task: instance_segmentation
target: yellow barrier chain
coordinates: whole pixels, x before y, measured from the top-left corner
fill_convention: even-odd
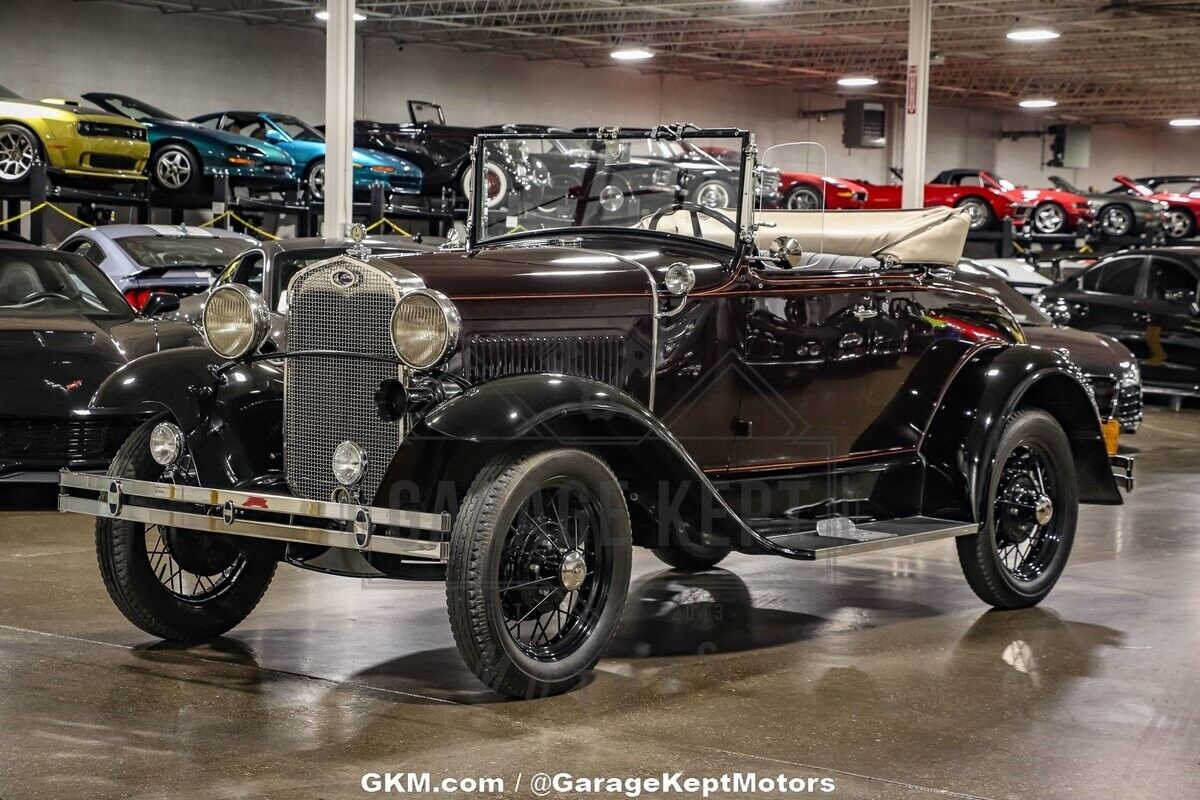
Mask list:
[[[201,223],[198,227],[210,227],[227,218],[231,219],[251,231],[263,238],[275,241],[280,240],[280,237],[255,226],[239,216],[231,210],[227,210],[221,214],[205,222]]]
[[[89,224],[67,212],[55,204],[46,201],[43,205],[53,211],[82,227],[91,227]]]
[[[0,220],[0,227],[13,223],[42,210],[44,208],[49,205],[48,201],[44,201],[36,206],[32,207],[28,210],[17,214],[6,219]]]
[[[369,233],[385,224],[390,227],[395,234],[403,236],[411,236],[413,235],[386,217],[382,217],[364,228],[365,232]]]

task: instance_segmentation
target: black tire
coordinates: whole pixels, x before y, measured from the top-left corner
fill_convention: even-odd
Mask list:
[[[324,201],[325,160],[321,158],[311,161],[305,171],[303,178],[304,193],[309,201]]]
[[[1129,236],[1133,234],[1136,222],[1132,210],[1127,206],[1116,204],[1111,204],[1102,208],[1099,214],[1100,230],[1104,236],[1116,238]]]
[[[1186,239],[1192,237],[1196,231],[1196,217],[1185,208],[1175,208],[1168,211],[1167,233],[1167,239]]]
[[[696,543],[689,540],[680,533],[677,527],[672,526],[667,535],[667,540],[664,545],[650,548],[651,552],[662,562],[678,571],[691,573],[703,571],[713,568],[725,558],[731,551],[727,548],[710,546]]]
[[[199,191],[203,180],[203,165],[197,153],[189,146],[171,143],[155,149],[150,158],[149,171],[155,188],[165,193],[179,195],[191,194]]]
[[[1064,232],[1067,226],[1067,215],[1065,209],[1056,202],[1046,202],[1035,207],[1031,219],[1033,228],[1037,233],[1050,235]]]
[[[808,184],[797,184],[790,189],[785,196],[785,207],[790,210],[815,210],[824,208],[824,200],[820,189]]]
[[[984,602],[1002,610],[1032,607],[1047,596],[1065,568],[1074,539],[1078,507],[1078,491],[1074,463],[1067,436],[1056,420],[1044,411],[1034,409],[1018,412],[1008,421],[997,448],[994,470],[988,485],[985,509],[986,519],[979,533],[956,538],[959,560],[969,585]],[[1023,499],[1023,481],[1037,489],[1037,481],[1022,473],[1030,455],[1043,467],[1041,495],[1050,498],[1052,515],[1047,522],[1031,528],[1038,533],[1016,543],[1014,533],[1034,523],[1032,518],[1021,523],[1019,515],[1025,512],[1012,501]],[[1027,554],[1018,562],[1005,554],[1019,553],[1022,543],[1028,543]],[[1037,498],[1022,505],[1037,507]]]
[[[30,129],[18,123],[0,123],[0,184],[15,184],[27,181],[36,161],[45,161],[44,151],[39,137]]]
[[[969,196],[960,200],[955,204],[955,208],[966,210],[970,217],[969,230],[975,232],[991,229],[995,222],[995,216],[991,205],[981,197]]]
[[[534,450],[509,449],[480,470],[465,498],[453,528],[447,574],[447,603],[452,631],[461,656],[477,677],[497,692],[515,698],[543,697],[570,690],[595,664],[614,634],[628,590],[632,558],[631,525],[620,486],[606,463],[590,452],[565,448]],[[588,532],[581,547],[577,525],[573,550],[564,524],[552,528],[549,516],[539,516],[540,524],[525,508],[545,491],[556,491],[554,509],[564,491],[589,498],[597,513],[589,518]],[[539,648],[521,638],[521,625],[530,620],[536,627],[551,611],[530,617],[540,606],[566,616],[566,627],[557,621],[555,638],[549,638],[549,622],[542,622],[545,641]],[[564,587],[568,554],[587,552],[587,574],[574,592]],[[540,571],[518,572],[517,567],[534,561],[542,552],[559,563],[543,567],[548,576],[533,582],[540,588],[530,589],[525,576],[544,574]],[[572,604],[562,613],[563,604],[587,602],[581,616],[571,621]],[[523,513],[532,524],[522,533],[518,519]],[[557,604],[541,604],[558,596]],[[505,597],[523,588],[525,593]],[[508,585],[501,587],[502,572]]]
[[[99,518],[96,527],[96,551],[102,577],[111,598],[127,619],[145,632],[163,639],[182,642],[200,641],[222,635],[240,623],[256,606],[270,584],[277,565],[275,559],[239,551],[240,566],[215,585],[220,589],[205,599],[184,600],[169,589],[158,576],[147,549],[147,525],[123,520]],[[109,476],[146,480],[160,480],[164,470],[150,457],[148,445],[150,432],[159,420],[151,420],[138,428],[118,451],[108,471]],[[209,534],[192,534],[168,528],[170,540],[192,547],[191,559],[195,561],[228,556],[215,548],[233,548],[230,544]]]

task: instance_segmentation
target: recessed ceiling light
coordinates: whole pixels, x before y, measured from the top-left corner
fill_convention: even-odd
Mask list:
[[[1175,127],[1200,127],[1200,118],[1178,118],[1170,120],[1169,125]]]
[[[1028,109],[1038,109],[1051,108],[1057,106],[1057,101],[1047,98],[1032,98],[1019,101],[1019,106]]]
[[[1006,34],[1008,39],[1020,42],[1036,42],[1053,40],[1060,37],[1060,33],[1051,29],[1043,28],[1025,28],[1011,30]]]
[[[647,60],[654,57],[654,52],[644,47],[632,46],[630,47],[623,47],[613,50],[610,54],[611,58],[621,61],[636,61]]]
[[[877,85],[879,81],[873,77],[869,76],[845,76],[837,80],[837,84],[844,87],[861,87]]]
[[[328,21],[330,15],[327,10],[320,10],[315,13],[316,19],[323,21]],[[364,21],[368,18],[364,15],[356,12],[353,17],[356,22]]]

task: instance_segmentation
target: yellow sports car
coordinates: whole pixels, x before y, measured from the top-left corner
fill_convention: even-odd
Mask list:
[[[21,98],[0,85],[0,184],[26,181],[35,161],[43,160],[51,167],[71,176],[124,181],[147,179],[143,173],[150,150],[146,128],[126,118],[58,100],[34,101]]]

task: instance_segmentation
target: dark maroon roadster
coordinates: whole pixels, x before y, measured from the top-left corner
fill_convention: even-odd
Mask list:
[[[762,211],[754,206],[757,147],[747,132],[669,126],[651,136],[742,153],[729,167],[740,191],[728,208],[712,209],[669,195],[633,224],[606,225],[592,181],[629,152],[618,129],[571,135],[591,154],[559,188],[575,217],[488,208],[478,170],[466,241],[410,257],[374,256],[362,245],[300,271],[288,285],[287,349],[261,351],[271,320],[265,302],[247,286],[228,283],[209,294],[201,317],[207,345],[145,356],[120,369],[93,396],[95,409],[153,412],[116,455],[107,476],[62,473],[60,509],[97,516],[96,542],[103,578],[115,603],[134,624],[156,637],[189,642],[223,634],[247,616],[264,593],[279,562],[347,576],[445,580],[450,623],[462,656],[477,676],[505,696],[530,697],[566,691],[597,663],[614,632],[628,591],[633,547],[645,547],[678,571],[710,569],[731,552],[811,561],[954,537],[967,582],[986,603],[1011,610],[1041,602],[1063,572],[1074,539],[1078,503],[1118,504],[1132,481],[1132,461],[1107,453],[1092,391],[1064,353],[1027,345],[1011,313],[992,296],[931,269],[958,262],[969,225],[954,209],[871,212]],[[473,144],[474,163],[536,134],[484,134]]]

